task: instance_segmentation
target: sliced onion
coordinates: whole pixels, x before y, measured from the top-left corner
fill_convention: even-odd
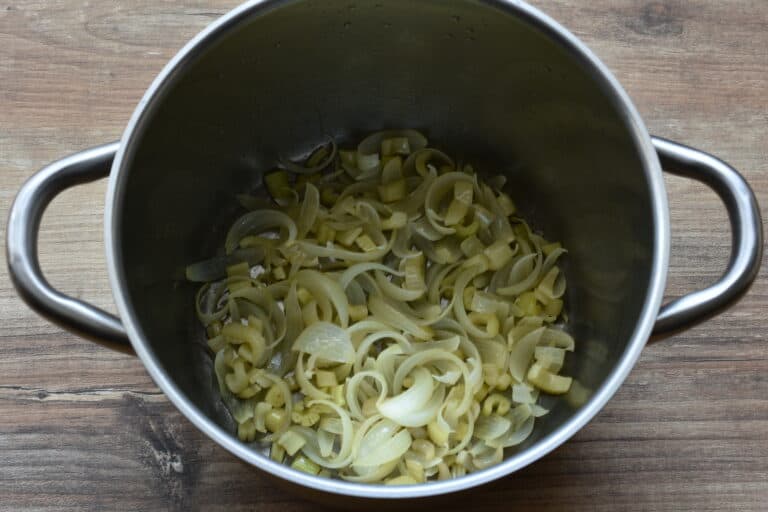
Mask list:
[[[337,248],[318,245],[304,241],[297,242],[303,252],[311,256],[327,258],[333,258],[350,262],[359,262],[381,260],[390,250],[394,237],[389,242],[376,248],[375,250],[368,252],[360,252]]]
[[[353,463],[353,467],[369,467],[378,466],[394,460],[398,460],[409,448],[412,442],[412,437],[407,429],[402,429],[395,435],[383,442],[378,443],[371,451],[364,455],[360,455]]]
[[[349,304],[346,295],[344,291],[337,281],[320,272],[312,270],[302,270],[295,275],[295,282],[299,285],[305,288],[318,300],[322,298],[327,298],[333,305],[340,321],[341,327],[346,328],[349,322]]]
[[[367,262],[352,265],[342,274],[338,280],[338,282],[342,289],[346,289],[353,280],[359,275],[372,270],[376,270],[389,273],[401,277],[405,274],[394,269],[389,266],[378,263]]]
[[[480,416],[475,425],[475,436],[485,441],[496,439],[506,433],[512,426],[512,422],[505,417],[493,414],[489,416]]]
[[[520,339],[515,341],[509,357],[509,371],[513,378],[520,382],[524,381],[526,372],[532,361],[536,346],[539,342],[547,329],[543,326],[531,332]]]
[[[362,367],[363,361],[373,344],[382,340],[394,340],[401,348],[403,353],[413,352],[413,345],[406,337],[398,332],[391,330],[379,330],[368,335],[361,341],[356,351],[354,366],[355,371],[359,371]],[[388,329],[388,326],[384,326],[384,329]]]
[[[297,226],[297,238],[301,239],[305,237],[314,224],[319,212],[319,191],[313,184],[307,183],[305,187],[305,195],[299,215]]]
[[[413,319],[404,314],[380,297],[376,296],[370,296],[368,305],[369,311],[379,320],[393,327],[401,329],[420,339],[429,339],[431,335],[429,331],[426,330],[422,327]]]
[[[384,400],[388,393],[388,384],[383,375],[375,371],[358,371],[347,381],[346,388],[346,400],[352,417],[358,420],[362,420],[364,416],[357,398],[358,388],[363,379],[370,378],[379,383],[380,389],[378,402]]]
[[[330,468],[338,468],[346,466],[350,463],[352,456],[352,452],[354,431],[354,426],[351,419],[346,411],[333,402],[326,400],[313,400],[308,403],[309,407],[316,404],[322,405],[331,409],[339,416],[342,424],[342,433],[340,437],[340,446],[338,455],[332,459],[322,461],[321,465]]]
[[[541,255],[538,253],[532,253],[522,257],[514,263],[510,271],[509,284],[498,289],[497,293],[501,295],[510,296],[516,296],[530,288],[536,283],[541,271],[542,265]]]
[[[462,181],[472,183],[472,177],[464,173],[458,172],[451,172],[442,175],[435,180],[426,194],[424,207],[429,221],[435,230],[443,234],[452,234],[456,232],[455,228],[443,225],[443,216],[439,213],[440,205],[440,201],[448,194],[452,195],[454,184]]]
[[[380,287],[383,293],[390,299],[402,302],[409,302],[414,301],[422,297],[426,293],[426,288],[413,290],[400,287],[388,280],[380,270],[376,270],[374,275],[377,283]]]
[[[338,149],[335,141],[333,138],[329,138],[329,144],[331,147],[329,154],[319,163],[312,167],[308,167],[293,162],[287,159],[281,159],[280,164],[288,170],[297,174],[313,174],[321,171],[330,165],[336,158]]]
[[[223,296],[227,291],[225,280],[220,282],[207,283],[200,288],[196,295],[195,303],[197,315],[203,325],[207,326],[216,321],[222,320],[227,315],[227,308],[219,305]]]
[[[285,213],[275,210],[256,210],[248,213],[239,218],[232,226],[227,235],[225,243],[225,249],[227,254],[232,254],[235,249],[242,239],[251,234],[259,234],[277,229],[284,230],[287,234],[286,242],[293,242],[297,236],[297,230],[296,225],[292,219]]]
[[[454,167],[454,162],[448,155],[438,150],[431,148],[425,148],[413,152],[406,160],[403,165],[403,174],[408,175],[414,172],[423,177],[429,175],[428,163],[433,159],[438,161],[442,164]]]
[[[508,350],[506,344],[505,344],[497,339],[477,339],[475,343],[479,352],[483,364],[491,364],[506,370],[508,358]]]
[[[390,419],[400,425],[410,427],[416,427],[425,425],[427,423],[421,423],[415,424],[411,417],[418,411],[423,409],[432,396],[435,389],[434,383],[430,372],[424,368],[417,368],[413,373],[414,384],[407,390],[394,397],[384,400],[378,407],[379,412],[385,417]]]
[[[429,241],[434,242],[440,240],[445,237],[446,234],[436,229],[426,217],[422,217],[415,221],[410,225],[414,233]]]
[[[305,328],[294,342],[292,349],[295,351],[305,353],[329,361],[341,363],[354,363],[355,352],[349,335],[347,331],[332,323],[319,321]]]
[[[508,431],[508,433],[498,438],[487,441],[487,444],[492,447],[499,447],[506,448],[518,445],[530,437],[533,430],[534,422],[534,416],[531,415],[516,429]]]

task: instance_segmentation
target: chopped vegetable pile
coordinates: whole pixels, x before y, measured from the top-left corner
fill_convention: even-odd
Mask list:
[[[354,151],[338,150],[334,141],[315,150],[303,164],[288,162],[264,178],[272,200],[243,195],[239,201],[250,211],[235,221],[226,238],[223,255],[187,267],[187,279],[203,284],[197,296],[197,315],[206,328],[222,398],[237,424],[239,440],[269,447],[271,458],[307,473],[366,483],[409,484],[453,478],[501,462],[504,449],[520,444],[531,434],[535,419],[549,412],[538,403],[539,393],[566,394],[572,378],[560,375],[567,351],[574,351],[574,339],[555,325],[562,319],[565,280],[557,264],[565,249],[532,232],[503,188],[502,176],[483,181],[469,165],[460,165],[439,150],[428,148],[426,138],[415,130],[379,132],[366,138]]]

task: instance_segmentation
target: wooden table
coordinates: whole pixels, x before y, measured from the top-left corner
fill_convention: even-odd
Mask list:
[[[16,297],[3,262],[0,271],[0,510],[312,510],[316,507],[274,487],[272,483],[207,439],[170,405],[135,358],[107,351],[65,332],[36,316]],[[455,501],[455,510],[749,510],[768,511],[768,349],[766,329],[768,283],[765,269],[749,294],[732,310],[675,338],[648,347],[624,386],[599,416],[555,453],[497,484]],[[145,88],[173,53],[200,29],[237,4],[237,0],[160,2],[145,0],[8,0],[0,6],[0,225],[4,230],[8,207],[20,184],[43,164],[76,150],[117,139]],[[638,0],[538,0],[534,3],[570,28],[606,62],[632,96],[652,132],[707,149],[732,163],[745,174],[768,209],[768,3],[764,0],[704,0],[651,2]],[[103,256],[102,223],[105,181],[71,190],[57,198],[44,219],[40,248],[42,264],[52,283],[69,293],[113,309]],[[667,177],[673,239],[668,294],[673,297],[713,281],[723,269],[729,252],[729,232],[723,207],[710,191],[695,182]]]

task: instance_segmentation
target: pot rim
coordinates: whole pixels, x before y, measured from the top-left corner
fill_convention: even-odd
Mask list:
[[[538,460],[568,440],[598,413],[619,388],[635,364],[652,330],[663,296],[668,266],[670,241],[668,205],[660,163],[649,134],[639,114],[627,94],[613,75],[589,48],[561,25],[536,8],[518,0],[479,0],[485,4],[507,15],[519,17],[558,43],[591,72],[622,115],[638,149],[649,186],[654,226],[654,250],[652,268],[644,305],[639,320],[623,354],[607,378],[586,403],[561,426],[526,449],[489,468],[456,479],[406,486],[391,486],[353,483],[308,475],[277,462],[251,449],[214,423],[189,401],[161,367],[138,324],[135,312],[128,299],[117,230],[122,216],[122,177],[129,171],[123,168],[132,160],[134,146],[143,124],[189,62],[206,50],[224,33],[249,17],[264,14],[292,1],[278,0],[250,0],[232,10],[200,32],[174,56],[150,85],[134,112],[123,134],[118,152],[112,166],[106,200],[104,233],[110,282],[117,309],[136,353],[140,358],[152,378],[176,407],[200,430],[234,455],[254,466],[284,480],[323,492],[366,498],[405,499],[440,495],[472,488],[506,476]]]

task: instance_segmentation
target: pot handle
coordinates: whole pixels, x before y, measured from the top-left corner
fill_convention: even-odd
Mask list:
[[[763,242],[762,223],[758,203],[751,188],[738,171],[723,161],[707,153],[665,139],[653,137],[653,143],[665,171],[702,182],[715,191],[725,205],[731,225],[731,255],[725,272],[717,282],[705,289],[693,292],[676,299],[661,307],[653,330],[653,337],[663,337],[688,328],[711,317],[730,306],[746,292],[758,273],[762,258]]]
[[[7,230],[6,248],[9,273],[20,296],[34,310],[51,321],[72,332],[106,346],[128,354],[133,352],[126,331],[118,318],[96,307],[74,298],[65,295],[51,287],[43,275],[38,260],[38,237],[40,224],[44,211],[54,197],[69,187],[93,181],[108,176],[120,143],[113,143],[86,150],[50,164],[35,174],[22,186],[11,208]]]

